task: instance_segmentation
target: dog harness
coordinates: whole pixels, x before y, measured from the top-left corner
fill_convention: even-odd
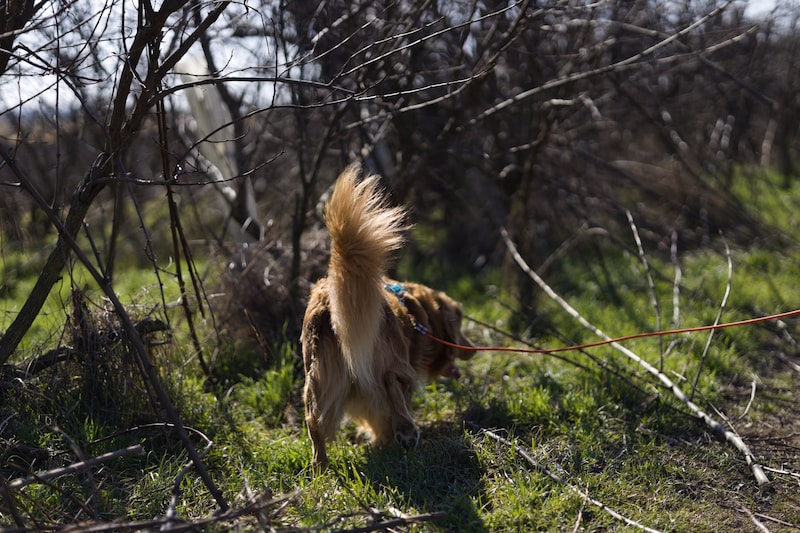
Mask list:
[[[402,284],[396,283],[384,283],[384,288],[395,296],[406,311],[411,323],[415,330],[427,336],[430,332],[427,327],[419,323],[411,313],[409,313],[406,305],[405,298],[406,291]]]
[[[384,288],[391,293],[396,296],[405,309],[405,289],[402,284],[396,283],[388,284],[390,283],[384,283]]]

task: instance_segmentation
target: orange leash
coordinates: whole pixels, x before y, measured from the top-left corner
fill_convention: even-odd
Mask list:
[[[558,348],[528,349],[524,348],[483,346],[469,347],[449,342],[434,336],[424,327],[414,327],[422,334],[443,345],[454,348],[471,351],[493,351],[541,354],[554,353],[584,349],[642,338],[672,335],[729,328],[781,319],[800,315],[800,308],[791,311],[755,318],[725,323],[652,332],[640,333],[589,343]]]

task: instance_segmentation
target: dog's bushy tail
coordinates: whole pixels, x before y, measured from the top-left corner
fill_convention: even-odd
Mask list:
[[[374,349],[380,333],[384,298],[383,279],[390,264],[393,252],[402,246],[406,212],[402,207],[389,207],[384,191],[379,186],[377,176],[369,176],[360,181],[360,165],[352,164],[339,177],[325,211],[326,224],[332,239],[332,251],[328,273],[329,291],[332,324],[340,342],[345,360],[352,376],[361,380],[372,380],[371,368]]]

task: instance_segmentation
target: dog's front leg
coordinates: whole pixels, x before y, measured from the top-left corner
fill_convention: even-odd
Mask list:
[[[414,385],[414,380],[407,377],[403,377],[393,372],[389,372],[385,377],[385,385],[392,408],[392,423],[395,440],[406,449],[415,448],[419,441],[420,433],[411,415],[409,408],[409,403]]]

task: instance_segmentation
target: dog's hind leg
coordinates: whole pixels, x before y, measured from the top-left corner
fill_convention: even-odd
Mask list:
[[[316,470],[325,470],[329,465],[329,459],[326,450],[326,440],[320,428],[318,419],[307,416],[306,420],[309,436],[312,442],[312,447],[313,453],[311,466]]]
[[[315,469],[324,470],[329,464],[329,459],[326,450],[326,442],[334,437],[339,428],[344,415],[344,405],[346,392],[341,390],[333,391],[327,389],[323,395],[320,390],[320,384],[313,375],[308,375],[304,395],[305,410],[306,414],[305,418],[309,436],[311,440],[313,453],[312,465]]]
[[[313,453],[311,466],[315,470],[325,470],[329,465],[329,459],[327,455],[325,440],[320,431],[315,421],[307,418],[308,433],[311,439]]]

